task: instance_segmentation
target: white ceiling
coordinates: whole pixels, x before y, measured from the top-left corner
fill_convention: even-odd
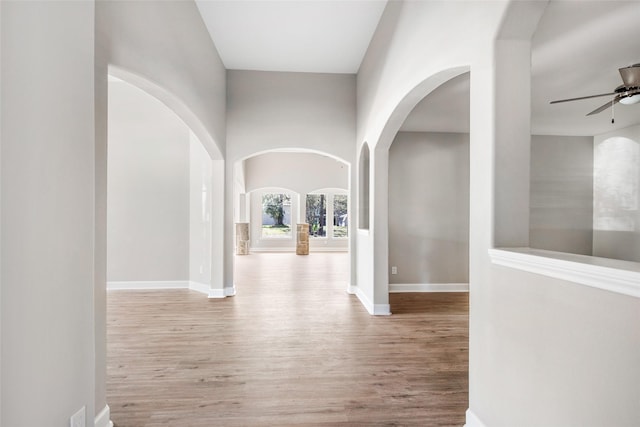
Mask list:
[[[332,73],[357,73],[369,43],[386,5],[386,0],[307,0],[303,1],[245,0],[196,0],[197,5],[224,64],[227,69]]]

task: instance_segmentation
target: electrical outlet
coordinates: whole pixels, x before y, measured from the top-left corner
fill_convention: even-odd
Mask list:
[[[393,275],[397,274],[397,266],[392,266],[391,269],[391,274],[393,274]]]
[[[84,405],[80,410],[70,417],[70,427],[86,427],[86,408]]]

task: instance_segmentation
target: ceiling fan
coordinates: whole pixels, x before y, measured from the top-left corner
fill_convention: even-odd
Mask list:
[[[634,65],[618,69],[624,84],[617,87],[614,92],[602,94],[581,97],[551,101],[550,104],[574,101],[599,97],[615,95],[612,100],[594,110],[587,114],[587,116],[593,115],[601,112],[608,108],[613,106],[618,103],[627,105],[640,103],[640,64],[634,64]]]

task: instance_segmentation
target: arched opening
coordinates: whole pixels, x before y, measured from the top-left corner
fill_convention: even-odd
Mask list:
[[[152,81],[144,77],[120,67],[109,65],[108,70],[109,75],[116,78],[124,81],[138,88],[161,102],[181,119],[195,135],[209,154],[212,160],[223,160],[223,155],[218,144],[207,130],[202,122],[181,100],[159,85]]]
[[[163,103],[143,90],[123,80],[109,76],[107,201],[107,289],[143,289],[190,288],[208,294],[212,284],[213,204],[213,160],[199,139],[176,113]]]
[[[387,280],[389,293],[398,294],[389,297],[391,312],[405,310],[409,301],[424,300],[424,304],[412,305],[413,309],[428,309],[432,297],[423,293],[436,292],[467,291],[469,278],[469,146],[469,86],[470,74],[462,72],[432,88],[417,101],[416,88],[410,97],[413,107],[409,109],[402,105],[398,108],[407,112],[388,148],[388,242],[387,253],[389,266]]]
[[[469,274],[469,105],[470,73],[464,73],[445,82],[420,101],[407,117],[397,133],[389,150],[389,189],[388,212],[389,234],[389,291],[393,293],[464,291],[468,290]],[[394,298],[390,302],[393,313]]]
[[[240,270],[251,264],[254,271],[256,265],[242,256],[246,255],[268,259],[283,258],[282,254],[292,255],[285,262],[298,263],[313,262],[313,256],[339,259],[344,271],[343,284],[345,289],[350,280],[350,234],[348,229],[351,210],[349,198],[350,184],[350,165],[342,159],[318,151],[295,149],[279,149],[255,153],[235,162],[233,169],[233,215],[234,229],[242,225],[248,229],[248,247],[246,252],[239,251],[237,236],[233,239],[235,243],[233,259],[234,285],[240,287],[246,274]],[[308,257],[295,257],[301,237],[298,224],[309,224],[303,240],[308,242]],[[317,278],[328,272],[316,271]],[[261,274],[258,270],[251,274]]]

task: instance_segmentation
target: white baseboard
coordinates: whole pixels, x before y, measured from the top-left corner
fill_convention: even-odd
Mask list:
[[[272,248],[264,247],[250,247],[250,253],[289,253],[296,253],[296,247],[270,247]],[[314,253],[329,252],[349,252],[348,247],[331,247],[317,246],[315,247],[310,245],[309,250],[310,254]]]
[[[310,253],[319,252],[342,252],[346,253],[350,251],[349,250],[348,247],[331,247],[319,246],[315,247],[311,246],[309,247],[309,251]]]
[[[223,298],[236,295],[236,291],[235,286],[231,286],[233,287],[226,287],[223,289],[209,289],[208,292],[208,297],[213,299],[216,298]]]
[[[105,406],[99,414],[95,417],[95,422],[94,420],[95,427],[113,427],[113,423],[110,419],[110,409],[108,405],[105,405]]]
[[[469,283],[426,283],[424,284],[389,284],[389,292],[392,293],[427,292],[469,292]]]
[[[112,281],[107,283],[107,290],[149,290],[172,289],[189,289],[190,285],[190,281]]]
[[[293,247],[270,247],[272,248],[264,247],[250,247],[250,253],[276,252],[277,253],[278,252],[283,253],[281,252],[296,253],[296,249],[294,245]]]
[[[188,288],[195,291],[208,295],[210,290],[210,286],[211,285],[193,281],[188,281],[189,285]]]
[[[466,414],[466,422],[464,426],[465,427],[487,427],[472,411],[471,409],[467,409]]]
[[[390,306],[389,304],[373,304],[360,288],[352,286],[348,287],[351,290],[355,289],[355,293],[358,298],[364,306],[368,312],[372,315],[391,315]]]
[[[390,305],[388,304],[374,304],[373,311],[372,315],[383,316],[388,316],[392,314],[390,310]]]

